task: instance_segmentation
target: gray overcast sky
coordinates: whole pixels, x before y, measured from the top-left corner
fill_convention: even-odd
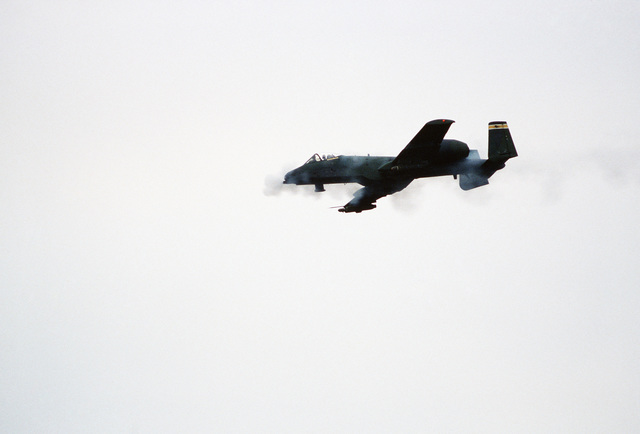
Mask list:
[[[247,1],[132,1],[88,2],[3,1],[0,7],[0,419],[0,432],[629,432],[640,431],[640,162],[640,4],[636,1],[494,1]],[[354,188],[339,185],[318,196],[303,188],[287,188],[272,196],[264,193],[265,181],[304,162],[313,153],[396,155],[426,122],[435,118],[455,119],[447,137],[463,140],[486,156],[488,121],[508,120],[519,154],[483,188],[463,193],[452,179],[418,180],[402,193],[378,201],[378,210],[346,216],[329,207],[347,203]]]

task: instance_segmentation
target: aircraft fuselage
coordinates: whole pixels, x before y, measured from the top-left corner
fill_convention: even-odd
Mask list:
[[[443,140],[440,153],[429,161],[415,161],[408,164],[392,164],[395,158],[390,156],[349,156],[345,155],[313,158],[303,165],[287,173],[284,180],[284,184],[311,185],[345,183],[355,182],[365,186],[391,179],[413,179],[439,176],[456,175],[476,170],[488,160],[480,159],[476,150],[470,151],[466,144],[457,140]]]

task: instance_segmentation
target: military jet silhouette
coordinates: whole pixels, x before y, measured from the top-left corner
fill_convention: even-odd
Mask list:
[[[488,179],[498,170],[504,168],[506,160],[518,156],[506,122],[496,121],[489,123],[488,144],[488,159],[481,159],[477,150],[470,150],[465,142],[443,138],[454,121],[445,119],[429,121],[396,157],[372,156],[339,156],[314,154],[305,164],[287,173],[284,178],[283,184],[314,185],[316,193],[325,191],[324,184],[341,183],[358,183],[365,186],[354,193],[354,198],[338,210],[342,213],[359,212],[376,208],[377,199],[403,190],[415,179],[419,178],[452,175],[455,180],[459,177],[459,185],[464,190],[468,190],[489,184]]]

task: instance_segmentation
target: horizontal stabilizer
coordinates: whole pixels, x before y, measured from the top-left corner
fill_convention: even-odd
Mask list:
[[[488,177],[479,174],[473,173],[468,173],[464,174],[459,174],[459,184],[461,189],[466,191],[482,186],[489,184]]]

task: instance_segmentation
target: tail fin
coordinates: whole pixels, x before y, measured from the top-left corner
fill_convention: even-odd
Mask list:
[[[517,156],[518,155],[506,122],[504,121],[494,121],[489,123],[488,152],[489,161],[503,163],[509,159]]]

